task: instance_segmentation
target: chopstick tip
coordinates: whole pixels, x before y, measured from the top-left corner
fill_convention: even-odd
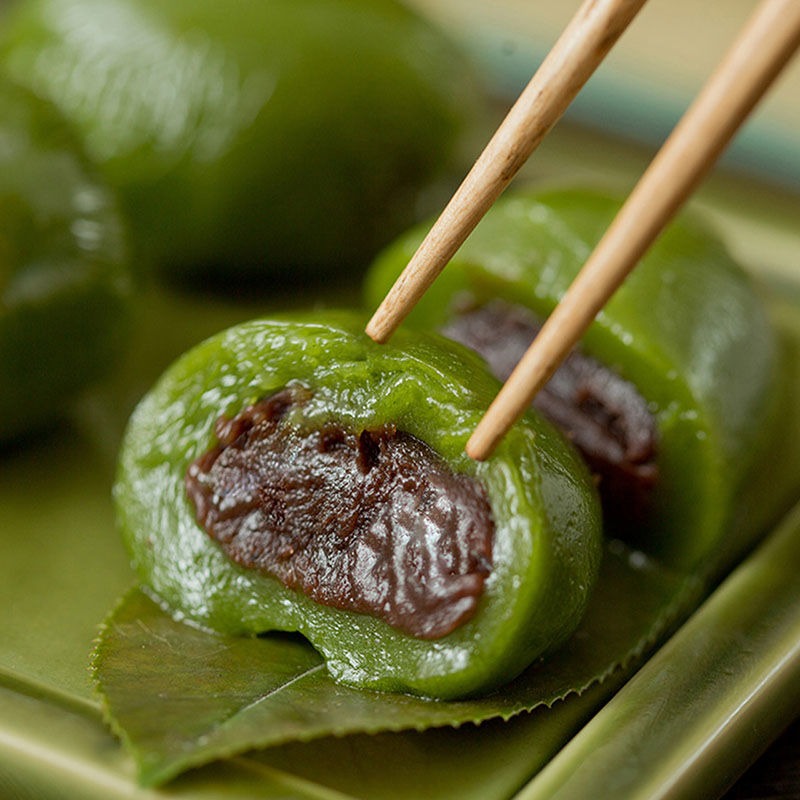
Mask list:
[[[366,325],[365,332],[372,340],[379,344],[385,344],[391,336],[393,329],[382,322],[379,313],[376,312]]]
[[[470,458],[479,462],[485,461],[492,453],[498,442],[488,440],[481,430],[479,425],[471,435],[465,447],[465,451]]]

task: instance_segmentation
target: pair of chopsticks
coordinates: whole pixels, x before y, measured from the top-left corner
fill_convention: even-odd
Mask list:
[[[730,140],[800,45],[800,0],[762,0],[725,57],[657,154],[573,282],[477,426],[467,444],[467,453],[476,460],[485,460],[564,359],[652,243],[706,175]],[[645,0],[586,0],[576,14],[504,120],[366,327],[367,334],[382,344],[388,340],[561,115],[643,5]]]

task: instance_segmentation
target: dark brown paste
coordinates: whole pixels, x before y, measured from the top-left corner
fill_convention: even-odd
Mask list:
[[[646,402],[633,385],[577,348],[569,356],[534,400],[534,405],[572,440],[597,478],[607,522],[617,530],[629,530],[645,521],[651,512],[654,489],[658,480],[656,424]],[[498,379],[505,381],[540,329],[540,324],[527,309],[497,300],[456,315],[443,330],[444,334],[478,352]]]
[[[286,412],[309,396],[302,388],[288,388],[244,410],[233,419],[221,418],[216,425],[218,444],[195,461],[186,473],[186,488],[200,524],[234,562],[270,575],[324,605],[375,616],[395,627],[420,638],[435,639],[451,632],[473,615],[491,569],[494,526],[485,490],[474,478],[454,473],[429,446],[392,426],[355,432],[332,422],[320,430],[300,431],[286,419]]]

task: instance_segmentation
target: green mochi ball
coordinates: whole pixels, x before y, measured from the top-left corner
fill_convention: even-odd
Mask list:
[[[178,617],[221,632],[251,635],[274,630],[302,632],[323,655],[334,679],[358,687],[450,698],[486,692],[514,677],[533,660],[554,650],[570,635],[582,617],[597,576],[601,550],[599,506],[590,475],[568,442],[542,419],[531,413],[514,426],[490,460],[475,463],[463,452],[466,440],[499,386],[470,352],[441,338],[400,332],[389,345],[379,346],[363,334],[365,319],[353,313],[331,313],[256,320],[234,327],[202,343],[172,365],[134,412],[122,448],[115,495],[122,534],[144,586]],[[234,561],[202,525],[185,487],[189,468],[216,448],[215,424],[221,415],[233,420],[240,412],[290,386],[301,387],[308,401],[286,423],[297,432],[323,432],[319,453],[335,424],[359,437],[364,431],[394,429],[429,447],[453,473],[472,477],[484,488],[493,521],[491,565],[472,617],[433,637],[410,632],[376,613],[318,601],[277,577],[280,561],[265,570]],[[279,560],[316,547],[314,537],[322,537],[330,498],[322,491],[309,497],[298,489],[296,472],[285,482],[286,496],[262,495],[292,463],[291,446],[281,467],[263,477],[248,470],[241,491],[254,497],[236,535],[250,542],[279,536],[282,502],[308,506],[314,519],[310,540],[283,544]],[[449,518],[453,507],[436,501],[430,518],[413,499],[409,505],[389,506],[394,519],[407,518],[408,543],[389,526],[378,541],[402,541],[389,560],[388,582],[398,581],[402,593],[426,592],[426,583],[407,582],[393,566],[407,559],[450,564],[439,533],[423,534],[432,518]],[[349,547],[374,574],[374,552],[367,544],[375,530],[354,534],[347,519],[333,536],[335,553]],[[223,516],[230,513],[240,485],[226,481],[214,491]],[[348,480],[335,465],[327,478],[313,469],[315,480],[342,492]],[[416,481],[415,472],[402,469],[391,492],[403,492]],[[318,580],[325,582],[333,569],[327,555]],[[356,568],[345,576],[345,587],[360,579]],[[246,446],[241,436],[229,448],[239,452]],[[420,535],[427,543],[417,550]]]
[[[736,499],[751,470],[757,466],[775,421],[782,348],[757,287],[706,223],[687,210],[668,227],[590,326],[581,343],[583,351],[636,387],[656,422],[658,476],[650,518],[623,535],[634,545],[680,568],[695,567],[733,556],[749,544],[728,535]],[[468,306],[479,307],[498,300],[531,313],[543,321],[555,308],[621,206],[621,200],[603,191],[572,187],[516,190],[497,201],[408,317],[408,326],[430,330],[441,330]],[[386,248],[375,261],[365,279],[365,300],[374,309],[405,267],[430,225],[422,223]],[[620,530],[606,530],[608,536],[620,535]]]
[[[0,35],[0,64],[39,95],[52,100],[79,129],[89,153],[120,196],[131,225],[137,261],[149,263],[168,276],[219,283],[248,283],[331,274],[361,265],[412,220],[439,181],[462,174],[463,141],[482,117],[478,90],[463,56],[437,29],[393,0],[21,0],[6,13]]]

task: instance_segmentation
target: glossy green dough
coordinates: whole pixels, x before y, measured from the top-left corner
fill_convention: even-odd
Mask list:
[[[39,94],[54,101],[82,133],[89,153],[120,194],[132,226],[137,260],[152,263],[166,275],[232,281],[318,273],[366,263],[378,249],[410,223],[421,198],[460,161],[463,140],[480,117],[477,88],[461,55],[445,37],[394,0],[105,0],[17,0],[0,30],[0,64]]]
[[[586,469],[560,434],[532,414],[516,425],[493,457],[482,465],[472,461],[463,452],[466,439],[498,387],[471,352],[436,337],[401,332],[389,346],[378,346],[363,334],[364,318],[343,312],[252,321],[233,328],[194,348],[168,370],[134,413],[123,445],[115,494],[121,529],[140,579],[172,612],[218,631],[246,635],[268,630],[301,631],[323,654],[335,679],[355,686],[449,698],[482,692],[508,681],[537,657],[557,647],[578,624],[598,571],[601,542],[598,502]],[[486,488],[494,520],[493,567],[474,617],[442,638],[427,641],[405,634],[374,617],[319,605],[267,576],[236,566],[198,525],[183,488],[187,465],[212,446],[214,421],[224,412],[229,415],[297,380],[314,393],[303,411],[303,424],[314,427],[332,419],[355,431],[389,422],[433,447],[454,470],[476,475]]]
[[[131,290],[120,219],[111,195],[92,173],[68,126],[55,109],[17,86],[0,79],[0,297],[0,441],[16,437],[60,417],[77,391],[109,369],[125,344]]]
[[[636,537],[636,544],[678,566],[695,566],[711,553],[717,556],[742,544],[724,538],[737,491],[759,451],[770,414],[778,354],[774,331],[751,282],[715,236],[695,218],[687,214],[670,226],[598,317],[584,338],[583,348],[636,385],[655,414],[660,439],[658,460],[661,476],[652,523]],[[527,307],[543,318],[552,310],[617,212],[619,201],[601,193],[571,189],[512,194],[495,205],[409,317],[410,326],[438,329],[468,293],[480,302],[495,296]],[[422,225],[385,250],[366,277],[365,293],[368,306],[375,307],[411,256],[426,229]]]

